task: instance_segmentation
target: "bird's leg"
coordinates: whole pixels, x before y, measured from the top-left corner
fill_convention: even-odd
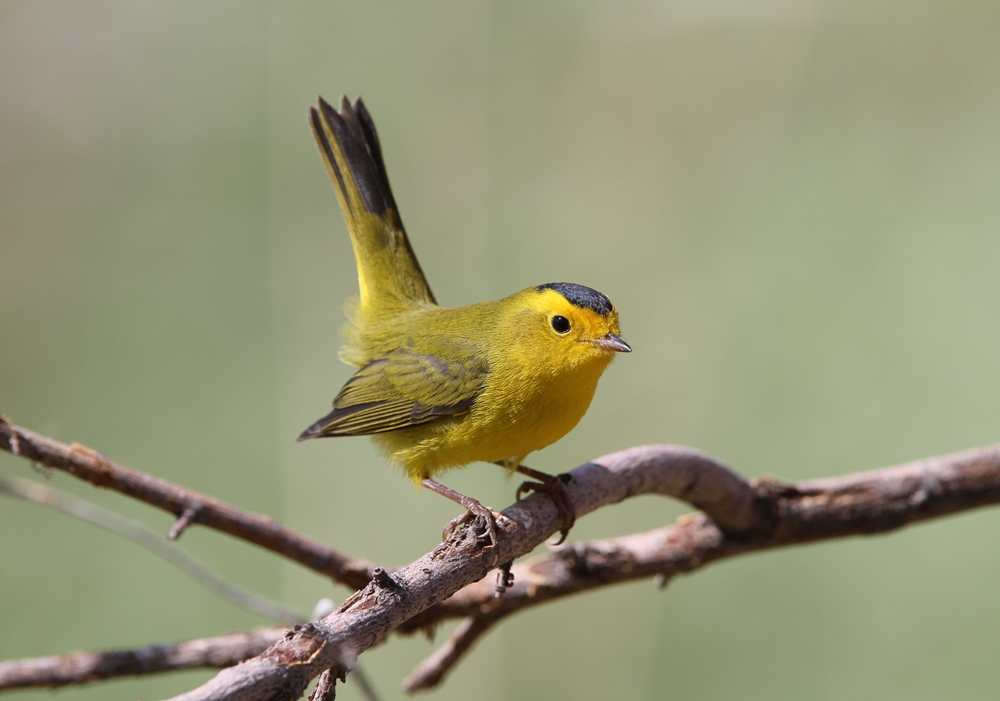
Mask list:
[[[560,538],[553,545],[558,545],[564,542],[576,519],[575,509],[570,498],[566,485],[572,478],[570,474],[566,473],[554,476],[519,464],[514,470],[537,481],[526,481],[519,486],[516,492],[516,498],[520,500],[522,493],[530,491],[544,492],[552,498],[560,515],[562,526],[560,530]],[[497,463],[503,466],[507,467],[504,463]]]
[[[490,547],[497,546],[497,514],[489,508],[484,506],[477,500],[466,496],[431,479],[427,478],[421,483],[424,487],[445,497],[457,503],[466,509],[465,513],[449,521],[443,533],[443,539],[447,539],[459,525],[469,522],[474,515],[483,518],[485,522]]]

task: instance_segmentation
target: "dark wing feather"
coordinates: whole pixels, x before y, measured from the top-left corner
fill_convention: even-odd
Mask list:
[[[444,355],[461,359],[443,360],[440,356],[418,353],[402,347],[374,360],[357,371],[344,386],[333,402],[333,410],[302,433],[299,440],[322,436],[363,435],[399,430],[429,423],[469,412],[482,389],[488,372],[488,363],[470,342],[451,338],[450,345],[457,346]]]

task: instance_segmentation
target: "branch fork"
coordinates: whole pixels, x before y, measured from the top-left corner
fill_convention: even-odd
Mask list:
[[[484,548],[471,528],[460,529],[441,545],[409,565],[392,571],[334,551],[259,516],[111,462],[95,451],[56,442],[0,419],[0,448],[179,514],[174,533],[196,523],[261,545],[358,589],[340,608],[320,620],[288,631],[259,655],[220,672],[213,680],[177,699],[296,699],[312,679],[322,674],[332,694],[332,681],[346,677],[360,654],[395,630],[402,633],[425,632],[447,618],[463,619],[447,641],[405,680],[404,689],[427,689],[440,682],[477,640],[508,615],[553,599],[620,582],[653,576],[661,586],[674,577],[727,557],[832,538],[885,532],[915,522],[1000,502],[1000,444],[869,472],[792,484],[767,479],[750,482],[715,459],[693,449],[667,445],[641,446],[601,457],[573,470],[567,491],[578,516],[639,494],[657,493],[681,499],[701,510],[666,527],[617,538],[576,543],[512,566],[513,585],[504,577],[503,596],[497,597],[498,585],[483,578],[496,563],[511,563],[560,529],[560,514],[549,497],[535,493],[506,509],[496,523],[501,531],[495,547]],[[39,660],[0,663],[0,688],[11,688],[10,680]],[[38,674],[44,685],[83,680]]]

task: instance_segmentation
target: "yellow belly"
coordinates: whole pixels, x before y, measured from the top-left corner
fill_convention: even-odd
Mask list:
[[[530,453],[545,447],[558,440],[573,428],[587,411],[595,392],[598,380],[607,363],[592,363],[556,377],[511,377],[487,387],[469,413],[441,422],[372,436],[374,441],[393,463],[399,466],[417,483],[440,472],[474,462],[521,461]]]

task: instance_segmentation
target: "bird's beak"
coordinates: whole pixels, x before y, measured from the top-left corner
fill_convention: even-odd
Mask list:
[[[588,342],[600,349],[608,351],[619,352],[631,352],[632,348],[623,340],[617,335],[613,333],[609,333],[604,336],[596,339],[590,339]]]

